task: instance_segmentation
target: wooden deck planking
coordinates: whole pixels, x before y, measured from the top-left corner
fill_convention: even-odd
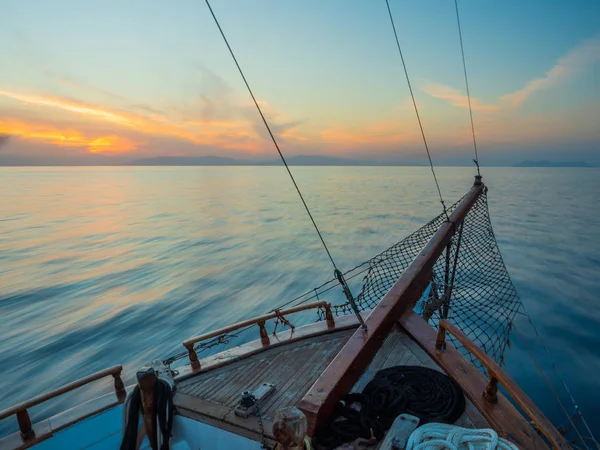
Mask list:
[[[264,407],[266,410],[275,411],[283,406],[292,404],[295,400],[297,393],[303,393],[308,388],[305,388],[305,383],[300,380],[299,384],[296,379],[300,377],[306,380],[311,380],[314,376],[312,372],[316,371],[320,364],[318,364],[319,360],[322,354],[314,350],[308,360],[303,362],[303,366],[304,370],[297,374],[292,368],[288,374],[288,381],[281,387],[279,396],[275,395],[265,400]],[[317,343],[313,343],[312,346],[317,347]],[[295,385],[296,389],[292,390]]]
[[[394,331],[388,336],[379,350],[374,357],[372,362],[363,373],[359,379],[355,384],[351,392],[362,392],[368,383],[374,376],[379,369],[379,368],[385,361],[390,352],[392,351],[396,344],[396,337]]]
[[[283,407],[296,405],[304,393],[304,386],[307,380],[314,380],[325,368],[341,348],[348,338],[349,332],[336,339],[332,339],[321,346],[317,346],[307,351],[287,355],[291,361],[287,364],[283,364],[286,369],[278,373],[283,381],[279,383],[282,388],[277,390],[271,397],[265,400],[264,407],[265,413],[268,417],[272,417],[277,409]]]
[[[215,420],[231,431],[241,427],[245,429],[245,433],[252,429],[251,423],[237,417],[232,413],[227,416],[225,422],[220,422],[223,414],[236,404],[244,390],[254,390],[264,383],[274,383],[277,389],[261,403],[261,409],[264,419],[270,422],[278,409],[289,406],[297,406],[300,400],[309,389],[351,336],[354,330],[344,330],[338,332],[293,342],[285,346],[268,349],[263,352],[202,373],[178,383],[179,400],[175,400],[175,405],[187,410],[186,416],[195,412],[208,419]],[[379,370],[399,365],[418,365],[443,371],[397,324],[351,391],[360,393]],[[456,424],[465,427],[488,427],[487,423],[467,398],[467,407],[463,415]]]
[[[331,334],[303,340],[281,347],[268,350],[222,367],[204,372],[181,383],[178,387],[178,392],[217,405],[221,405],[230,408],[239,401],[241,393],[245,390],[254,390],[264,383],[273,383],[276,387],[276,391],[264,400],[261,409],[264,416],[270,419],[278,408],[296,404],[305,392],[338,352],[354,330],[347,330]]]

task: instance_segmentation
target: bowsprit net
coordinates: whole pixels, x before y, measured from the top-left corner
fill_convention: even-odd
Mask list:
[[[453,237],[446,252],[440,256],[434,267],[431,283],[414,308],[436,329],[440,318],[446,318],[456,325],[498,363],[503,364],[503,353],[508,342],[513,320],[521,303],[501,256],[493,231],[488,209],[486,188],[480,196]],[[360,293],[357,297],[358,307],[362,310],[369,310],[376,306],[445,221],[447,216],[442,213],[418,230],[393,246],[347,273],[347,278],[351,278],[356,273],[366,272]],[[482,368],[478,360],[451,336],[447,336],[451,343],[477,367]],[[350,311],[347,304],[332,307],[336,315],[346,314]],[[448,209],[450,214],[459,202]]]

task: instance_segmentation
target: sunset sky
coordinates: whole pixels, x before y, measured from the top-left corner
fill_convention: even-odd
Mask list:
[[[56,164],[126,161],[153,156],[230,156],[247,159],[269,159],[277,156],[203,0],[156,1],[152,0],[0,0],[0,137],[0,154]],[[315,154],[385,161],[422,161],[424,151],[384,0],[213,0],[213,7],[246,75],[287,155]],[[516,0],[492,1],[460,0],[459,4],[481,163],[499,164],[531,159],[600,163],[600,8],[599,0]],[[435,162],[469,164],[473,150],[453,0],[390,0],[403,51]]]

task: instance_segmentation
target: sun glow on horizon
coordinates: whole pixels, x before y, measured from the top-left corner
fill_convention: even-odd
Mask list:
[[[109,37],[74,22],[61,27],[49,23],[47,33],[18,1],[13,9],[21,11],[24,25],[13,33],[10,20],[0,21],[0,41],[9,42],[0,72],[0,135],[3,153],[49,161],[55,158],[68,162],[71,154],[83,161],[91,154],[113,154],[115,162],[154,156],[229,156],[259,160],[273,155],[272,141],[227,53],[216,45],[220,37],[196,26],[193,37],[173,27],[167,40],[134,20]],[[458,44],[444,34],[402,43],[410,57],[409,70],[424,132],[434,154],[460,158],[472,144],[469,111],[471,106],[477,142],[490,148],[495,157],[529,151],[543,153],[548,147],[561,148],[561,157],[571,157],[571,144],[578,147],[584,158],[598,159],[600,100],[594,75],[600,66],[600,30],[596,25],[581,30],[582,11],[567,35],[550,42],[551,33],[536,37],[536,44],[526,42],[507,48],[490,47],[504,30],[506,17],[493,17],[488,25],[498,24],[493,33],[481,33],[481,5],[465,6],[466,42],[471,97],[466,94]],[[311,29],[282,6],[281,22],[270,24],[282,37],[272,42],[266,29],[230,31],[254,92],[272,132],[286,155],[323,155],[361,159],[395,158],[402,161],[414,159],[424,144],[405,80],[395,72],[399,62],[395,51],[373,52],[374,44],[381,45],[379,28],[390,25],[368,2],[346,12],[356,25],[367,19],[372,28],[355,28],[348,36],[345,28],[335,28],[340,37],[322,24]],[[407,33],[419,32],[418,19],[442,27],[454,22],[453,14],[423,14],[435,8],[426,2],[407,5],[403,25]],[[109,6],[92,11],[85,4],[74,14],[116,20]],[[236,8],[222,7],[226,22],[243,20]],[[323,7],[314,0],[309,0],[295,11],[300,15]],[[191,39],[209,43],[199,51],[185,46]],[[149,6],[147,19],[161,21],[161,14]],[[132,35],[128,25],[140,26],[138,39],[124,40]],[[39,8],[50,16],[58,12],[41,4]],[[348,46],[346,41],[355,35],[360,45]],[[532,53],[541,40],[545,51]],[[347,53],[331,53],[342,44]],[[521,10],[516,2],[502,7]],[[338,12],[324,8],[334,18]],[[169,58],[161,49],[169,47]]]

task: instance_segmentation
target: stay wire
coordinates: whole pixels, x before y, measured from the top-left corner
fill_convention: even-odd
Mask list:
[[[429,148],[418,109],[413,91],[401,48],[395,24],[389,3],[389,0],[385,0],[396,42],[398,51],[400,56],[409,90],[414,108],[421,133],[422,138],[426,151],[430,166],[443,209],[445,215],[449,221],[449,218],[445,204],[434,168]]]
[[[303,196],[282,153],[275,137],[245,76],[230,45],[210,4],[209,0],[204,0],[207,6],[237,68],[252,99],[275,147],[288,173],[310,219],[329,258],[334,268],[334,273],[340,284],[362,328],[366,330],[366,325],[357,307],[352,293],[342,273],[338,268],[332,256]]]
[[[470,93],[467,72],[465,56],[459,13],[458,4],[458,0],[455,0],[455,6],[458,29],[461,50],[464,75],[466,89],[469,109],[471,127],[472,135],[475,157],[474,161],[477,168],[477,173],[480,177],[480,170],[478,154],[475,132],[474,125]]]
[[[544,351],[556,375],[559,379],[576,411],[580,416],[583,423],[590,437],[594,442],[597,449],[600,449],[600,445],[594,436],[584,416],[564,379],[559,372],[547,347],[544,343],[524,303],[521,301],[521,306],[524,312],[522,314],[527,317],[527,319],[540,345]]]
[[[229,43],[211,6],[209,0],[205,0],[207,6],[215,22],[224,41],[235,64],[255,105],[262,120],[277,151],[288,173],[299,196],[310,219],[335,270],[338,271],[337,266],[315,221],[294,178],[288,165],[282,153],[275,137],[261,109],[245,76]]]
[[[512,328],[519,340],[526,350],[535,366],[558,403],[567,418],[581,440],[583,442],[585,442],[583,437],[581,433],[574,422],[563,403],[560,399],[557,393],[552,384],[544,372],[539,363],[535,357],[532,351],[526,343],[524,337],[522,337],[517,328],[513,323]]]

